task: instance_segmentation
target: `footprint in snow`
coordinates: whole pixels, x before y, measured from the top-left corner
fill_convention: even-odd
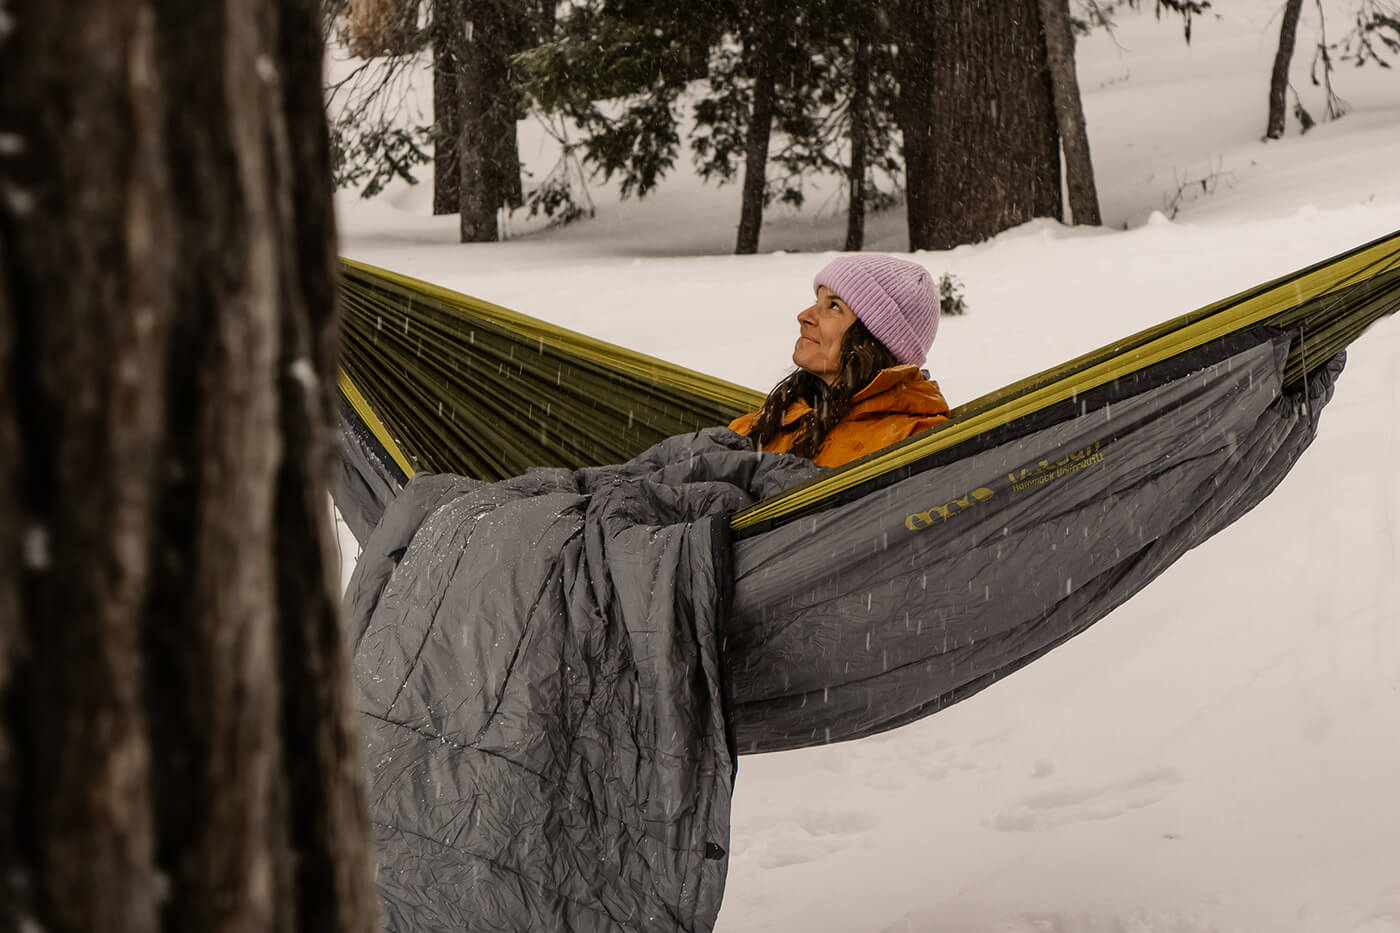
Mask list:
[[[756,859],[760,867],[767,869],[811,862],[859,844],[861,836],[878,825],[878,818],[870,813],[855,811],[836,811],[798,810],[785,815],[760,836],[762,851]]]
[[[995,928],[996,933],[1223,933],[1212,921],[1175,912],[1154,912],[1149,913],[1137,912],[1125,915],[1072,913],[1054,914],[1026,914],[1004,921]]]
[[[1367,919],[1359,925],[1352,928],[1351,933],[1400,933],[1400,916],[1394,915],[1379,915]]]
[[[866,782],[868,787],[874,790],[885,791],[901,791],[909,785],[909,780],[903,775],[896,773],[882,775],[877,775],[870,778]]]
[[[1173,787],[1184,779],[1177,769],[1159,767],[1125,779],[1094,786],[1067,789],[1032,795],[1001,812],[994,821],[995,829],[1008,832],[1020,832],[1044,830],[1071,823],[1114,818],[1129,810],[1145,807],[1164,799]]]
[[[1400,933],[1400,887],[1395,887],[1391,895],[1383,898],[1381,903],[1376,906],[1366,918],[1350,929],[1347,933]]]

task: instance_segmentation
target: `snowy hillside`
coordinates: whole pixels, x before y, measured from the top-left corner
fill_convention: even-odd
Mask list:
[[[859,742],[742,760],[733,813],[732,862],[721,933],[936,931],[946,933],[1400,933],[1400,352],[1400,319],[1390,318],[1356,343],[1316,442],[1278,491],[1241,522],[1194,552],[1097,627],[979,696],[912,726]],[[1336,85],[1352,110],[1343,120],[1268,145],[1259,141],[1279,11],[1265,0],[1220,3],[1225,18],[1197,19],[1188,48],[1176,23],[1125,14],[1115,37],[1099,34],[1081,44],[1080,72],[1106,227],[1079,230],[1040,220],[983,244],[915,257],[964,281],[971,314],[943,321],[928,367],[953,404],[1215,299],[1400,228],[1400,71],[1343,70]],[[679,174],[643,203],[595,189],[598,217],[558,231],[516,220],[515,239],[499,244],[456,244],[456,217],[427,217],[431,185],[395,188],[374,202],[341,198],[343,252],[764,390],[786,371],[799,312],[809,300],[811,276],[841,239],[840,197],[813,196],[805,213],[772,209],[758,256],[730,257],[740,194]],[[870,249],[904,250],[904,217],[897,210],[871,219]],[[1307,5],[1293,82],[1317,114],[1306,68],[1316,10]],[[528,121],[524,151],[544,171],[554,158]],[[1175,218],[1163,213],[1180,191]]]

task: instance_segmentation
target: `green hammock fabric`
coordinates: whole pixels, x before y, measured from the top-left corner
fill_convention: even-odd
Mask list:
[[[347,400],[408,477],[417,471],[450,472],[487,480],[505,479],[533,466],[585,466],[624,461],[662,438],[728,421],[762,403],[760,393],[561,328],[449,290],[350,260],[343,260],[344,352],[340,386]]]
[[[759,393],[545,323],[449,290],[350,260],[344,260],[345,363],[340,382],[346,400],[407,477],[419,470],[454,473],[494,481],[539,465],[582,466],[624,461],[664,437],[722,423],[761,404]],[[740,534],[781,523],[877,485],[886,477],[1055,405],[1226,336],[1263,325],[1294,334],[1285,379],[1290,386],[1343,349],[1377,319],[1400,309],[1400,232],[1142,331],[956,408],[948,423],[738,513],[731,524]]]

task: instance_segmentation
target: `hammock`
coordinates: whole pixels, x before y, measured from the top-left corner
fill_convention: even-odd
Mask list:
[[[856,737],[906,722],[970,695],[1087,627],[1153,579],[1185,551],[1233,521],[1273,490],[1310,441],[1348,344],[1376,320],[1400,308],[1400,234],[1395,234],[1158,325],[961,406],[943,425],[741,510],[730,519],[734,581],[728,650],[734,695],[730,713],[743,751],[757,751]],[[390,272],[346,261],[341,475],[334,485],[336,504],[362,542],[408,477],[421,468],[494,480],[538,463],[578,467],[625,459],[664,437],[722,423],[759,403],[758,394]]]
[[[734,756],[858,738],[912,721],[974,694],[1094,624],[1174,562],[1267,497],[1308,445],[1343,364],[1343,348],[1377,318],[1400,308],[1400,234],[1168,322],[963,406],[946,425],[834,472],[785,455],[755,456],[738,435],[712,426],[757,403],[752,393],[392,274],[347,264],[342,469],[335,500],[369,536],[348,592],[382,902],[389,929],[712,929],[724,888]],[[403,482],[418,469],[496,477],[533,459],[569,466],[624,458],[667,434],[676,434],[620,467],[535,471],[493,485],[444,474]],[[780,493],[728,515],[771,488]]]
[[[727,422],[762,403],[761,393],[591,338],[441,287],[351,260],[342,260],[345,325],[344,365],[338,381],[342,399],[343,472],[336,482],[336,499],[353,531],[362,541],[386,503],[415,471],[448,472],[494,482],[534,466],[579,467],[624,461],[665,437]],[[741,538],[852,499],[1072,415],[1079,397],[1103,386],[1145,385],[1143,372],[1173,373],[1211,357],[1211,347],[1254,328],[1272,328],[1291,335],[1280,391],[1292,391],[1378,319],[1400,307],[1400,237],[1399,232],[1153,327],[962,405],[947,423],[735,515],[732,526]]]

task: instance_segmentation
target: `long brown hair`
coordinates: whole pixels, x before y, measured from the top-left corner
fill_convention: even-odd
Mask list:
[[[840,354],[841,367],[836,378],[830,386],[823,379],[803,369],[798,369],[778,383],[767,396],[750,433],[759,448],[763,448],[782,432],[785,412],[798,399],[804,399],[813,409],[796,425],[799,433],[790,452],[808,459],[814,458],[830,432],[849,410],[853,397],[871,382],[881,370],[897,364],[895,356],[856,319],[843,336]]]

